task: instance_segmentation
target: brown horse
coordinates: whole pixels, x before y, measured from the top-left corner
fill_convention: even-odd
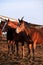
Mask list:
[[[29,55],[31,50],[32,50],[33,53],[33,57],[34,57],[34,48],[33,48],[33,41],[29,33],[29,28],[25,25],[25,22],[23,20],[19,20],[20,23],[19,24],[16,30],[16,33],[20,34],[21,32],[24,32],[27,35],[27,38],[25,37],[26,38],[25,40],[26,40],[29,50]],[[31,45],[31,48],[30,48],[30,45]],[[24,47],[24,46],[23,46]],[[31,49],[32,48],[32,49]]]
[[[2,32],[7,32],[7,36],[8,48],[8,53],[11,51],[13,54],[14,52],[13,48],[14,50],[14,45],[13,41],[14,43],[14,38],[13,34],[16,34],[14,32],[16,27],[18,23],[17,21],[15,22],[10,21],[9,18],[7,21],[6,19],[3,21],[1,21],[2,28]]]
[[[39,30],[34,27],[31,27],[26,25],[27,23],[27,22],[23,20],[19,20],[19,25],[16,30],[16,31],[19,35],[20,32],[25,32],[27,35],[28,36],[29,34],[32,39],[34,43],[33,44],[33,45],[32,44],[31,42],[31,44],[30,48],[33,48],[31,46],[33,46],[34,46],[34,51],[36,48],[36,43],[43,43],[43,35]]]

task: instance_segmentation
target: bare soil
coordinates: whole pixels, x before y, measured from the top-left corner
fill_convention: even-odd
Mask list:
[[[34,60],[32,59],[32,57],[29,59],[28,56],[26,54],[28,53],[28,50],[26,45],[24,45],[25,46],[24,52],[26,57],[22,58],[22,50],[21,49],[22,47],[21,47],[21,44],[19,44],[19,51],[18,51],[20,57],[18,57],[16,56],[16,46],[15,46],[15,51],[14,54],[8,54],[8,45],[7,42],[4,43],[4,42],[0,42],[0,65],[43,65],[43,45],[42,44],[37,44],[37,47],[35,51],[35,54],[34,54]],[[32,54],[32,53],[31,53]],[[20,58],[21,57],[21,58]]]

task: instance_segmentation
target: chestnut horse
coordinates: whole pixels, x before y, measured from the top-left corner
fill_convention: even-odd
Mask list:
[[[34,51],[36,48],[36,43],[43,43],[43,35],[39,30],[34,27],[30,27],[29,24],[27,27],[27,22],[21,19],[20,21],[19,19],[19,24],[17,28],[16,27],[16,31],[19,35],[20,32],[25,32],[27,35],[28,36],[29,34],[32,39],[34,43],[31,43],[30,49],[31,48],[33,48],[34,46]],[[29,42],[28,44],[30,44]],[[31,46],[32,46],[32,47],[31,47]]]
[[[33,57],[34,57],[34,46],[33,46],[33,41],[29,33],[29,28],[25,25],[25,22],[23,20],[19,20],[19,25],[17,26],[16,31],[17,34],[20,34],[21,32],[24,32],[27,35],[27,38],[25,40],[29,49],[29,55],[31,51],[32,50],[33,53]],[[30,45],[31,45],[31,48],[30,48]],[[32,48],[32,49],[31,49]]]

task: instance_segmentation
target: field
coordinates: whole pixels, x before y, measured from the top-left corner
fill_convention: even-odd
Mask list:
[[[22,58],[16,57],[16,52],[15,50],[14,54],[9,55],[8,52],[8,46],[7,42],[0,42],[0,65],[43,65],[43,45],[41,44],[37,44],[37,47],[35,51],[34,57],[35,57],[33,61],[32,58],[32,57],[29,59],[26,54],[27,54],[27,49],[28,51],[26,44],[24,45],[25,47],[24,51],[26,56],[27,57]],[[19,51],[19,56],[22,57],[22,53],[21,46],[19,43],[19,49],[18,53]],[[16,47],[15,45],[15,49],[16,51]]]

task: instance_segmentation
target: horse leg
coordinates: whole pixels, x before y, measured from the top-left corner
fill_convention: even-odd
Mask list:
[[[17,56],[19,56],[18,51],[18,42],[15,42],[17,51]]]
[[[33,53],[32,57],[33,55],[33,61],[34,59],[34,44],[32,44],[32,55]]]
[[[15,41],[13,41],[13,54],[15,51]]]
[[[11,41],[11,49],[12,55],[14,53],[13,48],[13,41]]]
[[[24,42],[22,42],[22,56],[24,59]]]
[[[8,55],[10,52],[10,41],[8,39]]]
[[[34,49],[35,51],[36,47],[37,40],[38,39],[34,40]]]
[[[29,44],[27,44],[28,50],[28,56],[30,60],[30,49]]]

